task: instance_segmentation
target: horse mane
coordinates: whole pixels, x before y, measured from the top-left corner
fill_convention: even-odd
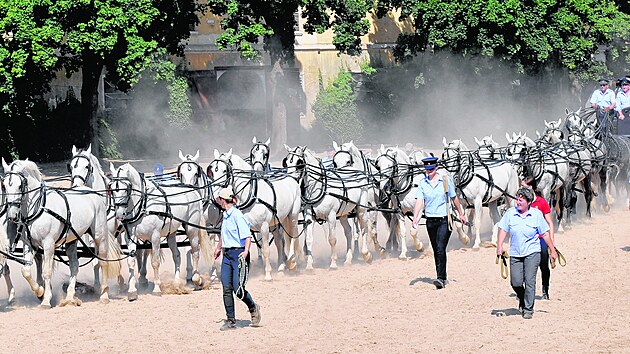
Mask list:
[[[89,153],[90,154],[87,154],[88,159],[90,160],[93,166],[95,171],[97,171],[100,176],[106,181],[108,180],[108,179],[102,168],[99,160],[93,154]],[[81,152],[85,154],[85,151]]]
[[[22,168],[23,172],[24,172],[30,175],[39,181],[42,181],[42,176],[38,166],[32,161],[28,160],[16,160],[10,165],[13,166],[17,166]]]
[[[241,157],[239,155],[233,154],[232,154],[229,159],[235,169],[246,170],[251,170],[253,167],[248,163]],[[226,155],[222,155],[223,158]]]
[[[127,173],[127,179],[128,177],[131,182],[133,186],[134,185],[140,186],[141,184],[140,174],[138,172],[130,163],[126,163],[118,168],[122,171],[126,171]]]
[[[409,157],[403,150],[398,147],[390,147],[385,150],[385,153],[391,151],[396,153],[396,161],[403,164],[410,164],[410,160]]]

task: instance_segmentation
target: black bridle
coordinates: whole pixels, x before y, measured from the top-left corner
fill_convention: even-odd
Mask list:
[[[250,151],[250,160],[252,164],[253,169],[255,169],[256,165],[257,164],[261,165],[263,171],[265,168],[268,164],[269,156],[269,152],[270,150],[267,144],[260,142],[256,142],[252,147]],[[262,150],[263,152],[263,161],[255,161],[254,158],[254,152],[260,151]]]
[[[67,165],[68,172],[72,174],[71,182],[74,186],[74,179],[80,179],[85,185],[89,179],[93,173],[93,167],[91,161],[87,156],[81,155],[79,150],[79,153],[73,157]],[[87,173],[85,177],[77,174],[73,174],[73,168],[77,168],[80,159],[84,159],[87,160]],[[74,161],[74,167],[72,165]]]

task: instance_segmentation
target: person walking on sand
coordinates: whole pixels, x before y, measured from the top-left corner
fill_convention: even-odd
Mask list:
[[[423,204],[425,206],[426,226],[433,252],[437,276],[433,283],[437,289],[442,289],[448,284],[447,273],[447,257],[446,250],[452,230],[449,224],[449,198],[457,210],[461,221],[465,223],[463,210],[459,200],[456,194],[452,179],[446,175],[442,176],[437,172],[438,168],[438,157],[427,157],[422,160],[426,172],[426,176],[419,184],[416,194],[416,203],[414,207],[414,211],[412,227],[417,228]]]
[[[550,258],[553,263],[558,256],[553,243],[549,235],[549,226],[540,210],[529,207],[535,198],[532,190],[527,187],[521,187],[516,194],[516,206],[507,209],[498,225],[499,231],[497,246],[497,256],[503,255],[503,244],[508,232],[510,236],[510,273],[511,285],[517,296],[519,303],[519,309],[524,319],[529,319],[533,318],[536,284],[536,278],[541,256],[541,244],[539,240],[540,234],[551,250]]]
[[[236,201],[232,186],[228,186],[220,191],[216,200],[224,211],[221,227],[221,236],[213,258],[217,259],[223,252],[223,259],[221,269],[221,279],[223,290],[223,300],[227,318],[220,330],[223,331],[237,328],[236,323],[233,293],[246,304],[251,315],[251,326],[258,326],[261,320],[260,306],[254,302],[251,295],[244,287],[248,276],[250,259],[249,253],[251,242],[250,224],[243,214],[235,205]]]

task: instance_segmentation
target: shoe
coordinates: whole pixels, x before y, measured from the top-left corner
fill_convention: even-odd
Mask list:
[[[523,318],[524,319],[531,319],[533,318],[533,314],[529,312],[525,312],[525,314],[524,312],[522,316]]]
[[[543,286],[543,292],[542,299],[547,300],[549,300],[549,293],[548,288],[544,288]]]
[[[224,323],[220,329],[220,331],[224,331],[236,329],[237,328],[236,324],[236,320],[232,318],[227,318]]]
[[[258,326],[261,320],[260,306],[257,304],[256,303],[254,309],[250,310],[251,318],[251,326]]]
[[[444,288],[445,285],[443,280],[439,279],[435,279],[433,282],[434,286],[435,284],[436,289],[440,289]]]

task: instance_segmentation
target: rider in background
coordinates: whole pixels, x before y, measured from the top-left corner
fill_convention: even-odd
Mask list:
[[[600,125],[603,125],[604,132],[608,133],[607,132],[608,128],[607,124],[608,122],[608,116],[609,112],[613,111],[615,104],[615,93],[609,87],[609,80],[603,78],[599,80],[599,84],[600,88],[595,90],[591,96],[590,102],[592,107],[596,109],[596,117]]]
[[[623,77],[620,81],[621,89],[617,92],[615,108],[619,115],[619,120],[624,120],[626,116],[630,115],[630,81],[627,77]]]
[[[235,205],[236,199],[231,185],[220,190],[217,200],[224,212],[221,227],[221,236],[213,258],[217,259],[223,252],[223,259],[221,269],[221,278],[223,289],[223,300],[226,312],[227,318],[224,324],[220,329],[222,331],[236,329],[235,308],[233,293],[246,304],[251,315],[251,326],[257,326],[261,321],[260,306],[254,302],[251,295],[245,288],[245,284],[250,261],[249,252],[251,240],[250,224],[241,211]]]
[[[549,235],[552,241],[555,243],[554,223],[551,214],[551,209],[547,201],[542,196],[542,192],[538,188],[536,180],[531,176],[523,178],[522,186],[529,188],[535,193],[535,199],[531,204],[531,208],[535,208],[541,211],[549,227]],[[541,248],[540,266],[542,282],[542,293],[543,291],[542,299],[549,300],[549,282],[550,278],[549,257],[549,248],[547,244],[540,234],[539,236]]]

